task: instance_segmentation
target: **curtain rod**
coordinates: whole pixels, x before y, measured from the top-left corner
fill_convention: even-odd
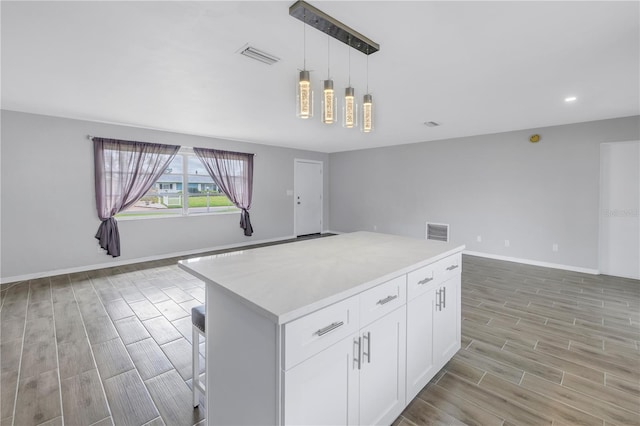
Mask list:
[[[87,135],[87,139],[93,141],[93,138],[97,136],[89,135]],[[193,148],[194,147],[181,146],[181,148],[186,148],[192,150]],[[248,153],[256,157],[257,157],[257,154],[253,153]],[[239,153],[242,154],[246,154],[244,153]]]

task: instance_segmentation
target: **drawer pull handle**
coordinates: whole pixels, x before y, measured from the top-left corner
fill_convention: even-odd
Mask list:
[[[318,336],[322,336],[338,328],[344,324],[343,320],[339,322],[335,322],[323,328],[317,330],[314,334],[317,334]]]
[[[376,304],[383,305],[390,302],[398,297],[398,295],[390,295],[383,299],[380,299]]]
[[[442,290],[442,308],[446,308],[446,287],[443,287]]]
[[[418,281],[418,285],[422,285],[427,283],[433,280],[432,276],[431,278],[426,278],[420,281]]]
[[[449,271],[453,270],[457,268],[458,268],[459,265],[452,265],[452,266],[445,268]]]
[[[363,340],[366,339],[367,343],[367,349],[366,353],[363,348],[362,352],[363,356],[366,356],[367,358],[367,363],[370,363],[371,341],[370,332],[367,332],[367,333],[363,335]]]

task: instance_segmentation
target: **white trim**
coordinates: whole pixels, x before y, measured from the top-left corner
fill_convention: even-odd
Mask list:
[[[340,231],[336,231],[328,229],[329,230],[325,230],[321,232],[324,234],[328,233],[332,234],[336,234],[336,235],[345,233],[347,232]]]
[[[321,233],[324,226],[324,209],[325,205],[324,188],[324,161],[318,160],[312,160],[300,158],[294,158],[294,174],[293,197],[294,216],[293,219],[293,231],[294,235],[298,236],[297,229],[297,197],[296,184],[298,179],[297,174],[297,163],[311,163],[320,165],[321,178],[320,179],[321,188],[320,189],[322,200],[321,204],[320,219],[320,231]]]
[[[10,277],[4,277],[0,278],[0,285],[4,286],[22,281],[64,274],[68,274],[126,265],[150,261],[166,259],[168,258],[201,254],[212,251],[251,246],[257,244],[261,244],[298,238],[294,235],[254,241],[248,243],[244,242],[206,248],[177,252],[170,253],[162,255],[152,256],[106,263],[54,270],[47,271]]]
[[[152,214],[148,216],[116,216],[117,222],[128,221],[153,220],[162,219],[166,219],[168,220],[176,218],[196,217],[205,216],[217,216],[233,214],[240,214],[241,210],[236,208],[235,206],[229,206],[227,207],[237,209],[230,211],[206,212],[201,213],[181,214],[171,214],[163,215],[159,214],[155,215]]]
[[[564,270],[589,274],[594,275],[600,275],[600,271],[597,269],[586,268],[580,267],[533,260],[499,255],[466,250],[464,250],[463,254],[487,258],[531,265]]]
[[[605,200],[609,194],[605,194],[604,192],[609,190],[603,186],[604,177],[603,172],[603,149],[605,145],[618,146],[622,144],[630,145],[631,144],[639,144],[640,140],[628,140],[626,141],[622,141],[604,142],[600,143],[599,150],[599,206],[598,252],[598,268],[604,271],[603,274],[609,274],[613,272],[609,270],[608,263],[605,265],[604,259],[606,255],[605,245],[603,241],[606,241],[609,235],[605,236],[605,217],[604,213],[606,205]],[[615,276],[632,279],[639,279],[639,276],[629,276],[616,274]],[[640,241],[640,230],[638,236]],[[640,210],[640,203],[637,208]]]

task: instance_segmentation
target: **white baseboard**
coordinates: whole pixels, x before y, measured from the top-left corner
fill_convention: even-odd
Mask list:
[[[341,234],[345,232],[337,231],[329,230],[325,230],[321,232],[324,234],[326,233],[335,234]]]
[[[530,265],[552,268],[595,275],[599,275],[600,271],[597,269],[593,269],[553,263],[539,261],[527,259],[498,255],[487,253],[465,250],[463,254],[493,259],[519,263]]]
[[[4,277],[0,278],[0,285],[6,285],[22,281],[57,275],[68,274],[125,265],[170,258],[200,254],[213,251],[237,248],[292,239],[297,237],[292,235],[290,236],[259,240],[248,243],[244,242],[186,251],[178,252],[174,252],[166,254],[126,260],[69,268],[41,272],[10,277]]]
[[[47,271],[10,277],[4,277],[0,278],[0,285],[4,286],[22,281],[57,275],[76,273],[116,266],[120,266],[175,257],[186,256],[204,253],[212,251],[244,247],[253,245],[286,240],[291,239],[296,239],[295,235],[254,241],[249,244],[245,243],[237,243],[206,248],[172,253],[161,255],[91,265]],[[600,270],[538,261],[466,250],[462,253],[469,255],[493,259],[559,269],[596,275],[600,274]],[[338,231],[326,230],[322,233],[341,234],[344,232]]]

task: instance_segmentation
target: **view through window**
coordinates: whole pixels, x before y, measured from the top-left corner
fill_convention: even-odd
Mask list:
[[[130,208],[117,214],[115,218],[144,218],[219,213],[240,212],[214,182],[202,163],[190,148],[181,148],[170,164],[147,193]]]

